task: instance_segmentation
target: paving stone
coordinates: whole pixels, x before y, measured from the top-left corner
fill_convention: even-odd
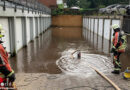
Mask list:
[[[51,75],[43,73],[37,73],[39,74],[33,73],[34,74],[27,73],[23,73],[21,74],[16,74],[16,85],[18,89],[19,90],[115,90],[112,85],[108,83],[108,82],[101,77],[97,75],[96,76],[86,77],[80,77],[74,76],[63,74]],[[120,75],[119,76],[111,75],[107,75],[109,78],[119,86],[120,86],[122,90],[129,90],[130,88],[130,81],[124,80],[122,79]]]

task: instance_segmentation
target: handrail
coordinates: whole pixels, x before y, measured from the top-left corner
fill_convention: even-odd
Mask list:
[[[10,5],[12,4],[16,6],[20,6],[28,8],[34,10],[44,12],[50,14],[51,14],[51,10],[46,6],[45,5],[40,3],[39,0],[1,0],[1,2],[5,2],[0,4],[0,5],[6,7],[7,4],[5,3],[11,3],[9,4],[7,5],[10,6],[8,5],[12,6]]]

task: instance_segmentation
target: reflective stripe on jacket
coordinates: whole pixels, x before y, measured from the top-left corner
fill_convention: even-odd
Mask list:
[[[1,44],[0,45],[0,67],[5,66],[11,73],[12,71],[12,70],[9,64],[8,59],[8,54],[7,53]],[[0,71],[0,78],[5,78],[4,73],[3,75]]]
[[[124,35],[120,35],[120,32],[115,32],[113,35],[113,42],[112,40],[113,44],[113,48],[117,49],[116,50],[116,51],[121,52],[125,52],[125,49],[127,45],[126,44],[126,36]],[[123,42],[120,40],[123,39]]]
[[[126,35],[124,35],[120,38],[124,41],[122,42],[121,43],[121,44],[118,49],[118,52],[125,52],[125,50],[127,46],[127,44]]]
[[[115,32],[113,38],[113,46],[116,50],[118,48],[116,48],[119,41],[119,32]]]

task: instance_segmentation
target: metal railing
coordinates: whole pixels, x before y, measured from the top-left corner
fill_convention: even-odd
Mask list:
[[[34,12],[44,13],[51,14],[51,9],[50,9],[44,5],[39,2],[39,0],[0,0],[0,6],[3,6],[4,11],[6,8],[7,7],[13,7],[15,10],[16,12],[17,8],[24,10],[23,11],[23,13],[25,9],[26,10]]]

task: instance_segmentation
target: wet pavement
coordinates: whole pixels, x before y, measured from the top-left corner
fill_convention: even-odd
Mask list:
[[[12,57],[10,60],[14,70],[17,73],[47,73],[54,74],[61,73],[60,69],[57,67],[55,63],[58,58],[60,57],[59,50],[57,47],[58,44],[57,44],[56,40],[52,38],[52,32],[53,31],[49,30],[44,34],[39,36],[39,38],[37,38],[32,42],[30,42],[28,46],[24,48],[19,51],[16,57]]]
[[[98,75],[91,76],[88,78],[80,76],[71,75],[65,74],[54,74],[38,73],[19,73],[18,72],[17,77],[16,83],[18,90],[117,90],[113,88],[112,85],[108,83],[108,82]],[[112,75],[109,73],[110,74],[106,76],[109,78],[118,85],[121,89],[122,90],[129,90],[130,88],[130,81],[123,80],[121,77],[123,76],[121,75]]]
[[[57,67],[56,62],[56,60],[58,60],[66,50],[72,50],[72,52],[78,49],[79,49],[88,53],[98,53],[92,49],[93,48],[88,47],[86,42],[82,37],[82,32],[81,28],[77,28],[77,27],[75,28],[52,28],[47,31],[42,35],[39,36],[39,38],[37,38],[26,47],[20,50],[17,55],[16,57],[12,57],[10,60],[13,68],[15,71],[15,72],[19,73],[23,72],[28,73],[45,73],[56,74],[61,73],[61,70]]]
[[[16,83],[18,90],[116,90],[109,83],[97,74],[94,70],[89,67],[89,64],[95,67],[100,71],[106,75],[112,80],[123,90],[129,90],[130,86],[130,81],[124,80],[121,74],[119,75],[113,75],[112,76],[111,71],[113,67],[111,58],[106,54],[100,52],[100,50],[94,49],[94,46],[90,43],[88,43],[88,40],[84,39],[82,35],[82,29],[78,27],[54,27],[56,28],[51,28],[37,38],[32,42],[30,42],[28,46],[25,48],[21,49],[18,53],[16,57],[12,57],[10,60],[12,68],[13,68],[16,73]],[[76,50],[80,50],[81,54],[81,59],[77,59],[77,55],[75,52],[72,56],[71,54]],[[108,52],[108,49],[104,51]],[[99,48],[101,47],[96,47]]]

